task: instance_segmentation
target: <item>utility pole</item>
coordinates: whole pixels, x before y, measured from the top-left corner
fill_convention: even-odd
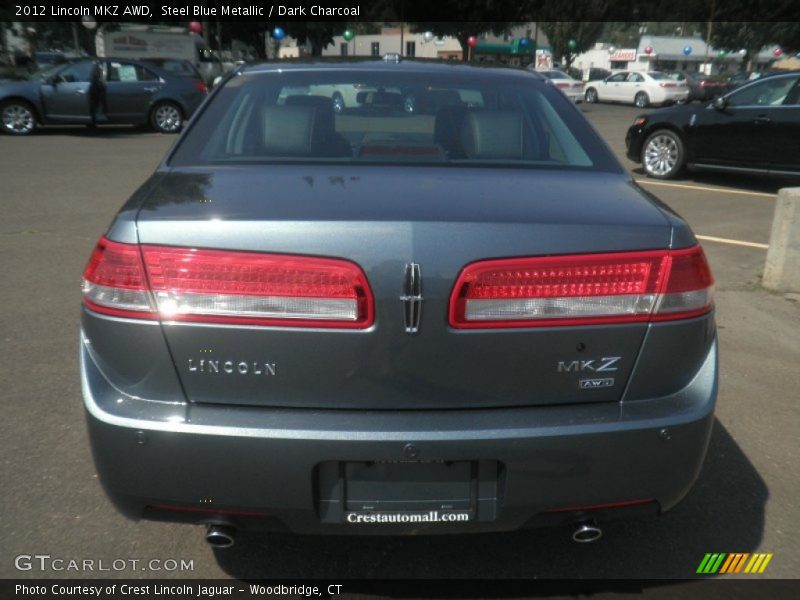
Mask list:
[[[707,29],[706,41],[706,45],[705,62],[708,66],[709,62],[710,45],[712,36],[713,27],[713,23],[715,8],[715,4],[716,0],[711,0],[711,5]],[[710,71],[706,74],[711,75],[711,70],[710,66],[706,68]]]

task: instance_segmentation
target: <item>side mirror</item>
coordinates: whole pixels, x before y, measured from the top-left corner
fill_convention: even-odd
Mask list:
[[[217,87],[221,82],[223,78],[222,76],[218,76],[214,78],[212,84],[212,88]]]
[[[720,110],[720,111],[725,109],[727,105],[727,101],[726,97],[720,96],[713,101],[713,107],[718,110]]]

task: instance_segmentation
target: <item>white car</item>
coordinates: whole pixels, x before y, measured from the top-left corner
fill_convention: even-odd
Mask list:
[[[537,71],[542,75],[552,82],[554,86],[561,90],[569,99],[576,103],[582,102],[584,95],[584,83],[573,78],[564,72],[559,70],[553,70]]]
[[[661,105],[685,102],[689,94],[689,89],[685,82],[675,81],[665,74],[657,71],[647,72],[625,72],[616,73],[601,81],[593,81],[587,84],[584,97],[587,103],[604,102],[615,102],[630,103],[640,108],[655,105]]]

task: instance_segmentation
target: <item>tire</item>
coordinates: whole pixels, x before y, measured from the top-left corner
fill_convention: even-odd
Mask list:
[[[655,132],[648,137],[642,147],[641,160],[644,171],[650,177],[658,179],[669,179],[677,177],[682,171],[685,165],[685,152],[684,145],[679,135],[670,130],[662,129]]]
[[[0,104],[0,127],[4,133],[17,136],[30,135],[37,127],[35,110],[29,103],[19,100],[8,100]]]
[[[648,107],[650,103],[649,96],[644,92],[640,92],[635,95],[634,102],[635,106],[639,108],[644,108]]]
[[[161,133],[172,134],[177,133],[181,130],[184,120],[183,113],[180,107],[172,102],[167,101],[160,102],[153,107],[151,111],[149,120],[152,128],[156,131]]]
[[[597,92],[595,88],[588,88],[585,93],[584,96],[585,101],[590,104],[599,102],[599,98]]]
[[[345,107],[345,102],[343,96],[339,92],[335,92],[332,96],[331,101],[332,99],[333,109],[335,113],[340,114],[344,111]]]

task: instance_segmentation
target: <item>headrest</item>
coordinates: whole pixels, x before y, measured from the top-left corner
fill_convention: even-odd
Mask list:
[[[516,112],[501,112],[479,111],[466,113],[461,129],[461,142],[467,158],[486,159],[502,159],[521,160],[523,156],[523,132],[521,115]]]
[[[285,106],[301,106],[314,108],[316,111],[314,118],[314,139],[332,135],[335,130],[335,114],[332,99],[326,96],[314,95],[294,95],[286,97],[285,101]]]
[[[293,95],[285,97],[285,106],[308,106],[318,108],[323,110],[328,109],[333,110],[333,103],[331,98],[319,95]]]
[[[373,106],[392,107],[402,106],[403,102],[403,95],[397,92],[375,91],[361,91],[357,93],[356,98],[357,103]]]
[[[301,155],[308,155],[311,149],[316,109],[312,107],[302,106],[270,105],[262,108],[262,132],[263,148],[266,153],[282,156]]]

